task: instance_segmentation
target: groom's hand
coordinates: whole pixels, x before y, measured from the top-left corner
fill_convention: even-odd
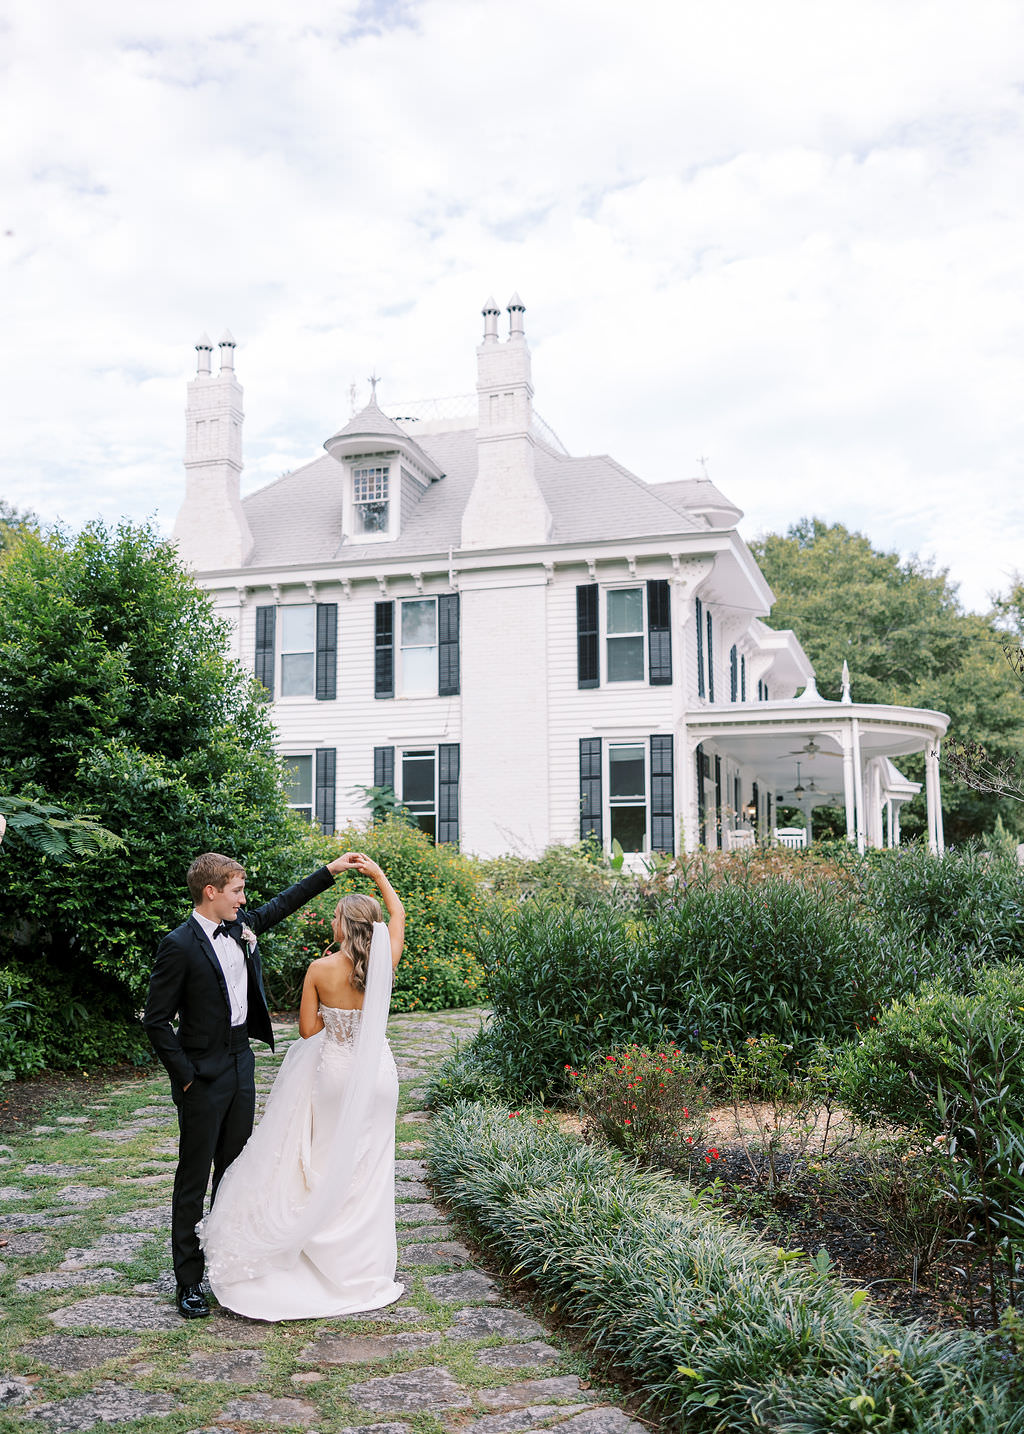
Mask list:
[[[346,870],[352,869],[355,864],[355,858],[357,854],[350,852],[346,852],[327,865],[327,869],[331,874],[335,876]]]

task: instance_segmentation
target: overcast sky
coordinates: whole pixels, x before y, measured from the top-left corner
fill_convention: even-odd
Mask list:
[[[1024,5],[994,1],[638,0],[183,0],[77,6],[55,0],[8,0],[0,79],[1,230],[4,271],[0,495],[50,521],[153,516],[168,533],[183,492],[183,402],[199,332],[233,330],[246,407],[244,492],[308,460],[368,393],[365,377],[377,368],[380,403],[472,391],[483,300],[523,295],[538,409],[572,453],[607,452],[651,482],[707,473],[744,511],[747,538],[811,514],[863,529],[876,545],[936,559],[976,609],[1024,563],[1024,91]]]

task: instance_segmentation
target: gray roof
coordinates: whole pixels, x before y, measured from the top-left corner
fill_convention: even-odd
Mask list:
[[[370,403],[350,419],[348,423],[332,437],[337,438],[353,436],[364,437],[395,437],[401,440],[404,447],[409,441],[408,435],[397,423],[380,409],[375,399],[371,399]]]
[[[477,442],[475,429],[464,429],[419,436],[416,441],[446,476],[430,485],[411,512],[404,514],[401,536],[384,544],[342,543],[342,466],[327,454],[242,499],[255,543],[247,567],[316,564],[346,559],[353,561],[432,554],[460,548],[462,515],[476,474]],[[668,536],[707,528],[705,516],[686,511],[680,491],[686,484],[648,485],[608,456],[568,457],[539,445],[536,450],[536,477],[553,519],[552,541],[557,543]],[[403,432],[395,424],[384,433]],[[356,417],[365,424],[366,411]]]

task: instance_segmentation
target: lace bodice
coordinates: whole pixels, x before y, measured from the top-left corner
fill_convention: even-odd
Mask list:
[[[321,1004],[319,1008],[325,1026],[326,1036],[341,1046],[350,1046],[354,1041],[361,1022],[362,1011],[358,1009],[335,1008]]]

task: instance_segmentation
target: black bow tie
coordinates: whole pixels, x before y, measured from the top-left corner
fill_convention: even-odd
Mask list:
[[[212,934],[212,939],[222,935],[233,935],[230,924],[221,922],[215,929]]]

